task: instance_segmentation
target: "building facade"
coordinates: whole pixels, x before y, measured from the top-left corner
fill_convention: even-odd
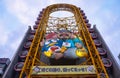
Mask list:
[[[118,65],[115,59],[111,53],[103,38],[98,30],[94,24],[93,28],[89,22],[89,21],[85,15],[84,11],[77,7],[73,5],[67,4],[56,4],[49,6],[41,11],[39,15],[38,16],[37,20],[32,28],[29,26],[27,31],[21,43],[12,60],[3,77],[4,78],[24,78],[29,77],[34,78],[51,77],[49,78],[58,77],[70,77],[75,78],[73,77],[84,78],[116,78],[120,77],[120,73],[119,75],[120,70]],[[50,39],[54,32],[55,33],[59,34],[58,31],[62,31],[62,34],[64,38],[65,34],[67,29],[67,34],[69,30],[71,34],[77,34],[74,36],[79,36],[80,33],[83,40],[82,40],[85,47],[87,51],[88,51],[86,55],[87,56],[86,58],[84,53],[84,55],[79,57],[79,59],[78,56],[74,56],[77,57],[77,58],[73,59],[74,58],[71,59],[63,57],[63,54],[64,56],[66,51],[65,50],[64,54],[60,53],[51,54],[55,56],[52,56],[47,54],[47,53],[51,53],[46,50],[42,52],[43,48],[44,48],[42,43],[43,41],[44,45],[47,43],[48,44],[48,42],[44,43],[43,40],[45,41],[46,39],[46,42],[48,37]],[[48,65],[48,68],[51,68],[51,66],[58,66],[59,69],[63,68],[62,66],[67,66],[64,68],[67,68],[69,67],[70,69],[75,68],[77,71],[77,67],[75,65],[79,65],[78,67],[79,69],[80,67],[79,66],[93,66],[94,69],[95,67],[95,71],[93,73],[92,71],[90,72],[94,74],[91,74],[87,72],[89,74],[85,74],[84,70],[82,70],[86,67],[81,67],[82,72],[78,72],[83,74],[79,74],[75,72],[69,71],[68,72],[69,73],[71,72],[74,73],[75,74],[67,74],[67,72],[62,72],[66,75],[63,75],[58,72],[56,76],[54,73],[50,74],[41,72],[42,74],[39,73],[41,68],[41,70],[42,72],[42,68],[38,67],[42,65],[45,70]],[[56,11],[60,11],[62,10],[69,11],[73,13],[74,13],[74,20],[70,18],[61,18],[55,19],[57,18],[51,18],[53,19],[47,17],[49,13]],[[62,53],[65,48],[61,47],[60,50]],[[36,73],[31,73],[31,71],[33,71]],[[68,48],[66,49],[70,49],[69,51],[73,49]],[[48,45],[53,45],[54,44],[50,44]],[[57,44],[54,46],[58,46]],[[64,30],[65,32],[63,35]],[[61,38],[60,36],[59,41]],[[71,43],[69,46],[72,45]],[[49,41],[51,39],[47,40]],[[83,58],[84,56],[85,58],[85,59]],[[70,66],[70,67],[68,66],[69,64]],[[66,21],[69,20],[71,21]],[[47,21],[47,26],[46,24]],[[46,36],[49,35],[51,36]],[[63,38],[61,39],[64,40]],[[53,51],[53,46],[52,49]]]

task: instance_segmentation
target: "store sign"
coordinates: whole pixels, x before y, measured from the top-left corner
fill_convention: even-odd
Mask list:
[[[96,74],[95,69],[93,65],[75,65],[77,66],[73,65],[75,66],[35,66],[34,65],[32,74],[45,75],[49,75],[54,74],[52,75],[59,74]]]

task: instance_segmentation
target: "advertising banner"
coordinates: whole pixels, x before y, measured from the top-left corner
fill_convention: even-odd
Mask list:
[[[60,74],[96,74],[95,69],[93,65],[78,65],[74,66],[35,66],[34,65],[32,74],[44,75],[53,74],[53,75]]]

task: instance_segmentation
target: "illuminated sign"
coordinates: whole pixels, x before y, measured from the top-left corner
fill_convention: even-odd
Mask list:
[[[58,74],[96,74],[95,69],[93,65],[75,65],[77,66],[73,65],[75,66],[34,66],[33,69],[32,74],[44,75],[53,74],[53,75]]]

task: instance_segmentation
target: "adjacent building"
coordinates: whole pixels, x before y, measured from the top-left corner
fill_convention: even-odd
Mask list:
[[[2,77],[4,74],[7,68],[10,63],[10,59],[8,58],[0,58],[0,78],[2,78]]]

